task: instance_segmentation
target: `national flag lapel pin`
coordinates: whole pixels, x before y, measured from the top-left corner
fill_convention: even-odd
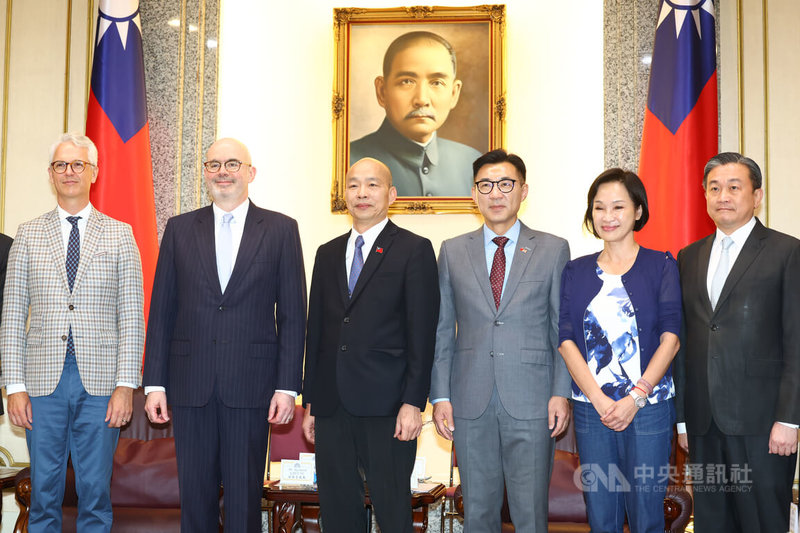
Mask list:
[[[520,252],[527,254],[530,250],[530,249],[526,247],[522,247],[518,250],[520,250]]]
[[[376,247],[375,252],[379,254],[383,254],[384,249],[381,247]]]

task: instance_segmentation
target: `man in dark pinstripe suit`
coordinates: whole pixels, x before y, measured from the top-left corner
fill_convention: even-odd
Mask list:
[[[204,174],[214,204],[170,219],[162,239],[152,295],[144,369],[147,414],[152,422],[167,422],[167,397],[173,410],[182,512],[182,532],[217,532],[219,485],[223,484],[225,499],[225,531],[261,532],[261,497],[267,445],[268,423],[284,424],[293,417],[296,393],[300,390],[306,314],[306,286],[297,222],[284,215],[256,207],[248,199],[248,185],[257,175],[246,146],[233,139],[220,139],[208,149]]]
[[[12,238],[4,234],[0,233],[0,315],[2,310],[2,294],[5,284],[6,269],[9,251],[13,240]],[[0,396],[0,415],[4,415],[4,410],[2,400]],[[0,378],[2,375],[2,368],[0,368]]]

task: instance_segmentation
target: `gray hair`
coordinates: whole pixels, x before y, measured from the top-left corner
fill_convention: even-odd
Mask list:
[[[703,184],[704,190],[707,186],[707,178],[711,171],[718,167],[730,164],[740,164],[745,166],[748,170],[752,186],[754,191],[762,187],[762,174],[758,165],[755,161],[736,152],[723,152],[712,157],[704,167]]]
[[[54,154],[59,145],[68,142],[80,148],[88,148],[88,162],[97,167],[98,159],[98,152],[97,148],[91,139],[84,135],[74,132],[68,132],[61,135],[49,148],[49,162],[52,162]]]

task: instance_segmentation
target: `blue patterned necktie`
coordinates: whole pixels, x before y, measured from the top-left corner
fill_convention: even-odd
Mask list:
[[[71,230],[69,237],[66,255],[66,269],[68,282],[70,291],[72,292],[80,258],[80,236],[78,226],[78,220],[82,217],[74,216],[70,216],[65,219],[72,224]]]
[[[80,258],[80,236],[78,226],[78,221],[81,217],[75,216],[65,217],[72,225],[69,237],[66,255],[66,270],[68,283],[70,292],[72,292],[77,271]],[[71,326],[70,326],[68,335],[66,353],[67,357],[75,358],[75,352]]]
[[[231,276],[232,270],[232,258],[233,252],[231,222],[233,218],[233,214],[227,213],[222,216],[221,228],[217,237],[217,256],[218,274],[222,292],[224,293]]]
[[[354,252],[348,284],[349,294],[351,297],[364,263],[362,248],[364,244],[364,239],[360,234],[356,239]]]

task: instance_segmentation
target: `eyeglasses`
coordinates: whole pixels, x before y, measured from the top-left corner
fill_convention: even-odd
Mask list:
[[[219,161],[215,160],[207,161],[202,164],[209,173],[215,173],[219,172],[224,165],[225,170],[229,172],[236,172],[240,169],[242,165],[251,165],[235,159],[229,159],[223,163]]]
[[[480,193],[486,195],[490,194],[496,185],[498,189],[501,193],[509,193],[513,190],[517,180],[506,178],[497,181],[483,180],[474,183],[475,186]]]
[[[62,174],[66,172],[68,165],[74,173],[79,174],[83,172],[88,165],[93,167],[96,165],[80,160],[75,160],[71,162],[59,161],[55,161],[50,164],[50,166],[54,172],[58,174]]]

